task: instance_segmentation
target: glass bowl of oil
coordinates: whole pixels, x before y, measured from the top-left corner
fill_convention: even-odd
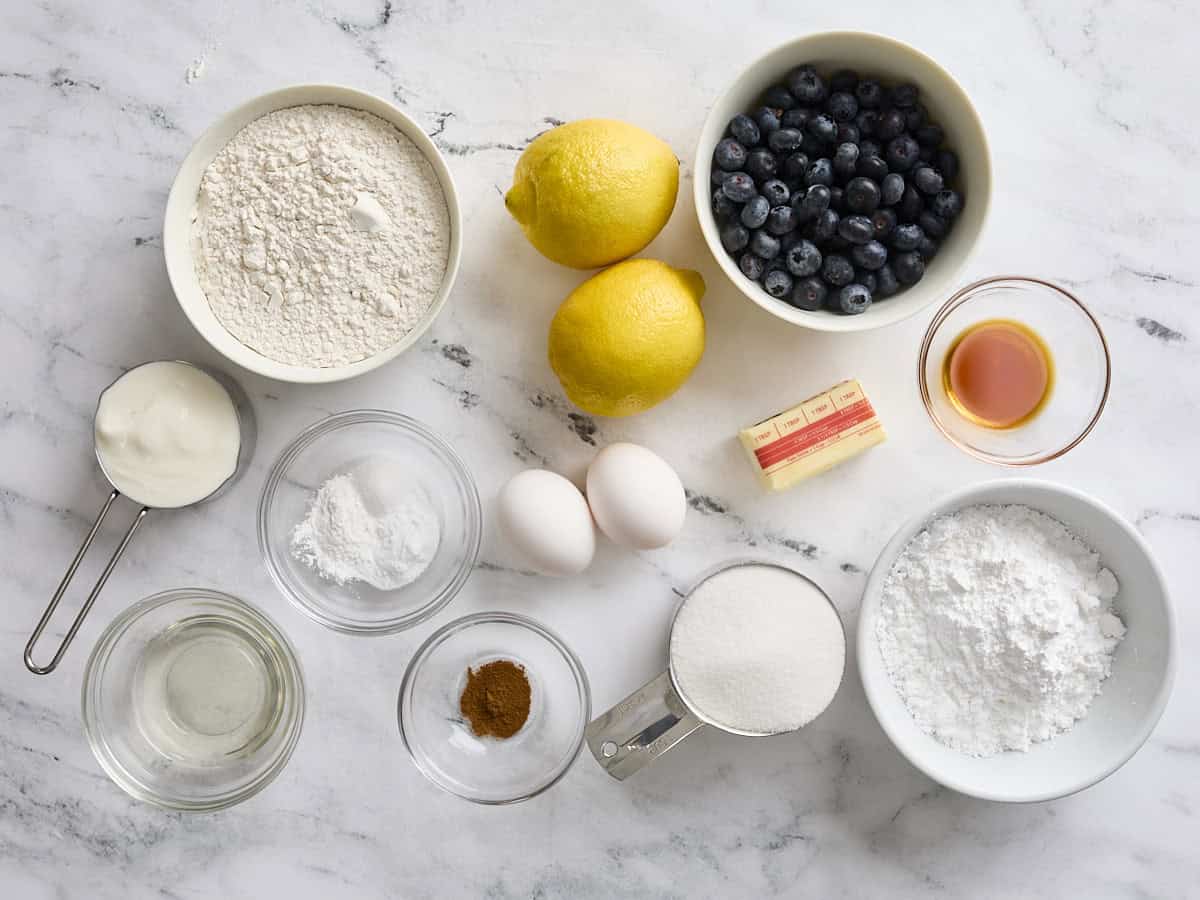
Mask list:
[[[921,346],[918,367],[919,385],[924,406],[937,429],[960,449],[986,462],[1012,467],[1032,466],[1057,458],[1078,445],[1094,428],[1105,406],[1111,382],[1111,362],[1105,338],[1097,320],[1077,298],[1062,288],[1041,279],[1014,276],[984,279],[962,288],[944,304],[931,322]]]
[[[253,796],[271,782],[287,763],[298,740],[304,716],[304,683],[295,652],[278,627],[259,610],[235,597],[205,589],[181,589],[159,593],[133,605],[114,620],[97,643],[85,669],[82,700],[84,727],[94,755],[111,780],[133,797],[171,810],[204,811],[226,808]]]

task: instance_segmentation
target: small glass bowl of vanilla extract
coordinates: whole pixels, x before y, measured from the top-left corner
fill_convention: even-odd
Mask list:
[[[1073,294],[1050,282],[1028,277],[994,277],[970,284],[953,295],[934,316],[922,343],[917,369],[922,400],[936,428],[960,449],[982,460],[1014,468],[1035,465],[1057,458],[1078,445],[1093,430],[1107,402],[1111,378],[1111,362],[1106,341],[1098,321]]]

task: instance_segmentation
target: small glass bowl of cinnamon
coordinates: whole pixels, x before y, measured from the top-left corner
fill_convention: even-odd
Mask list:
[[[495,805],[519,802],[542,793],[562,778],[579,755],[590,714],[590,690],[582,664],[565,643],[550,630],[525,616],[502,612],[483,612],[459,618],[438,630],[416,651],[401,684],[398,705],[399,732],[417,768],[438,787],[472,802]]]
[[[1053,460],[1077,446],[1095,427],[1106,404],[1111,380],[1111,363],[1107,343],[1097,320],[1073,294],[1049,282],[1029,277],[993,277],[970,284],[953,295],[935,315],[925,335],[918,360],[919,386],[924,406],[937,429],[956,446],[978,459],[1009,467],[1025,467]]]

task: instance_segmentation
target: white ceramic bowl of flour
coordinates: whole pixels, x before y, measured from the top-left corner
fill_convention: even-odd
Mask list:
[[[453,178],[441,154],[419,125],[390,103],[370,94],[338,85],[312,84],[287,87],[255,98],[227,113],[201,135],[183,162],[170,191],[166,209],[163,240],[165,260],[171,285],[184,313],[209,344],[230,361],[250,371],[281,381],[300,383],[334,382],[355,377],[393,360],[420,339],[445,305],[457,276],[462,249],[462,219]],[[441,186],[449,219],[449,242],[444,276],[434,298],[416,324],[402,338],[360,360],[346,364],[325,366],[286,364],[259,353],[235,337],[216,316],[202,288],[193,259],[192,233],[202,178],[218,153],[246,126],[269,113],[305,105],[334,105],[367,112],[393,125],[426,157]]]
[[[1079,491],[1037,480],[1014,479],[985,482],[951,493],[903,525],[880,554],[866,585],[858,626],[857,647],[861,679],[869,703],[885,733],[908,760],[929,777],[956,791],[988,800],[1012,802],[1044,801],[1068,795],[1100,782],[1131,758],[1151,734],[1169,698],[1175,667],[1174,615],[1164,578],[1143,538],[1113,510]],[[1121,587],[1113,606],[1128,630],[1113,654],[1111,673],[1086,715],[1069,730],[1024,752],[1007,752],[985,757],[970,756],[948,747],[920,729],[890,679],[877,638],[883,587],[890,569],[909,543],[935,517],[980,504],[1021,504],[1051,515],[1098,552],[1104,565],[1114,573]]]

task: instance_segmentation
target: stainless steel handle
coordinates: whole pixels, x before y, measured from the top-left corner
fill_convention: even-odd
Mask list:
[[[33,657],[35,646],[60,602],[79,566],[94,540],[113,503],[121,495],[114,489],[107,499],[44,612],[24,650],[24,663],[32,673],[42,675],[49,674],[58,666],[66,651],[147,512],[150,508],[143,506],[123,536],[71,625],[54,655],[48,664],[40,666],[35,663]]]
[[[705,724],[685,705],[674,688],[669,672],[664,672],[591,722],[585,732],[587,743],[594,757],[609,775],[622,781],[641,769],[678,744]]]

